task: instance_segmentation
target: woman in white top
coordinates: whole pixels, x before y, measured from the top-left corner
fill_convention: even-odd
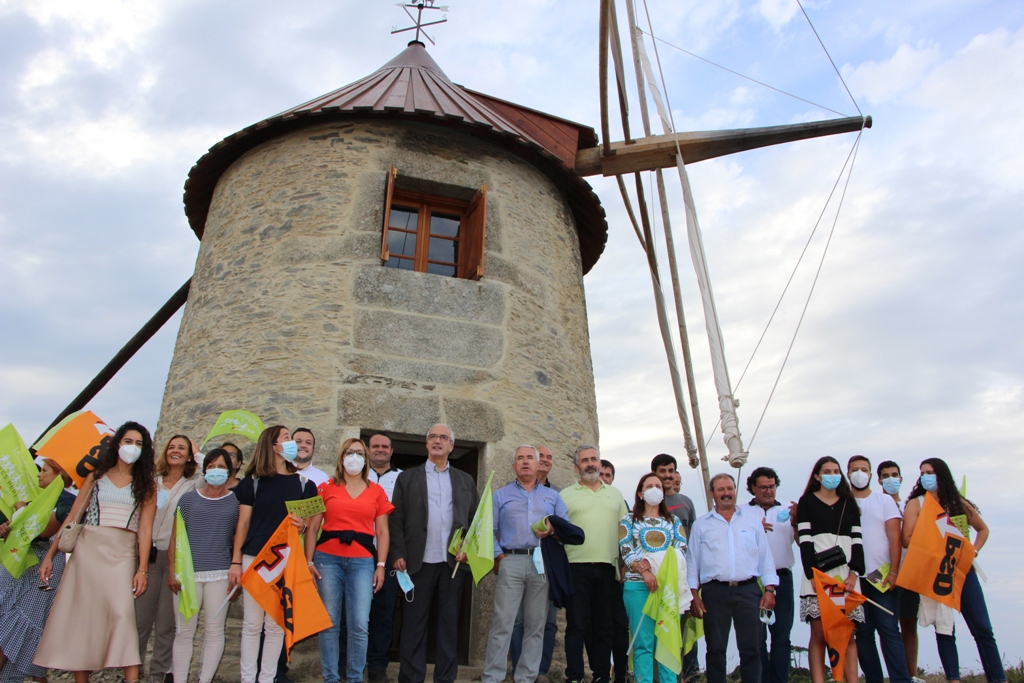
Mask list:
[[[149,665],[149,683],[163,683],[166,674],[171,671],[173,642],[175,638],[175,614],[174,603],[168,583],[168,568],[167,555],[174,525],[175,511],[181,495],[196,488],[197,479],[193,445],[189,437],[179,434],[171,437],[155,463],[157,497],[153,533],[153,545],[148,554],[151,590],[136,600],[135,607],[140,653],[146,653],[151,633],[155,630],[155,639]]]
[[[125,683],[138,683],[141,662],[135,618],[135,599],[146,593],[148,582],[148,561],[156,504],[152,439],[146,428],[136,422],[125,422],[109,441],[105,439],[106,448],[95,471],[88,476],[68,517],[71,522],[81,518],[83,527],[63,576],[34,660],[37,666],[74,672],[76,683],[87,683],[91,671],[106,668],[123,668]],[[49,582],[58,545],[54,542],[40,566],[39,573],[44,584]]]

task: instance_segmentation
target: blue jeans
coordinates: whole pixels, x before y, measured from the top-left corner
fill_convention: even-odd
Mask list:
[[[984,596],[973,566],[967,575],[961,594],[961,613],[977,645],[981,661],[988,683],[1005,683],[1007,679],[995,639]],[[943,635],[936,633],[937,646],[940,658],[947,680],[960,680],[959,660],[954,629],[954,635]]]
[[[867,581],[862,579],[860,587],[864,596],[892,612],[892,614],[887,613],[871,602],[864,602],[865,622],[855,622],[858,660],[864,675],[866,683],[883,683],[883,673],[875,641],[875,632],[877,631],[890,683],[910,683],[910,674],[907,668],[905,651],[898,620],[899,608],[898,597],[892,589],[882,593]]]
[[[539,674],[546,676],[550,668],[557,631],[557,613],[558,609],[553,602],[549,600],[547,619],[544,631],[542,655],[540,665]],[[509,652],[512,662],[512,669],[514,673],[522,652],[522,644],[524,633],[524,607],[521,603],[513,629]]]
[[[348,636],[346,678],[349,683],[362,683],[367,651],[369,616],[373,593],[373,577],[376,561],[372,558],[348,558],[317,551],[314,555],[314,565],[322,577],[318,584],[318,591],[332,622],[332,626],[319,634],[319,639],[322,673],[325,683],[337,683],[339,679],[339,629],[343,604]]]
[[[795,606],[793,578],[792,571],[787,569],[778,569],[779,581],[776,591],[776,602],[774,611],[775,623],[769,626],[762,624],[759,642],[761,669],[761,683],[787,683],[791,661],[791,643],[790,636],[794,620]],[[769,632],[771,645],[769,652],[768,641]]]
[[[654,656],[656,643],[655,630],[655,623],[650,617],[643,614],[643,608],[650,594],[643,581],[626,581],[623,585],[623,598],[627,615],[629,619],[631,633],[636,634],[633,643],[633,671],[637,683],[653,683],[655,663],[658,669],[658,678],[661,683],[674,683],[677,675],[661,663],[656,663]]]

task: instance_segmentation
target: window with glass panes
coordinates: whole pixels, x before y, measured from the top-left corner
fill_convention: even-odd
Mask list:
[[[396,169],[392,168],[388,176],[381,259],[385,267],[477,280],[483,275],[484,223],[486,212],[486,185],[482,186],[469,202],[395,188]]]

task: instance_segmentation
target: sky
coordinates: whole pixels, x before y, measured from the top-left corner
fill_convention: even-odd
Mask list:
[[[1024,307],[1019,293],[1024,285],[1024,131],[1024,4],[1005,0],[808,1],[804,6],[827,54],[794,0],[652,0],[639,6],[650,55],[662,71],[677,130],[710,130],[795,123],[865,112],[875,123],[861,139],[841,210],[826,202],[857,137],[851,133],[697,163],[689,167],[733,383],[737,384],[794,269],[792,283],[735,393],[751,466],[772,465],[781,475],[780,500],[796,500],[817,457],[894,459],[905,468],[907,494],[921,459],[942,456],[980,508],[993,533],[979,560],[996,636],[1008,664],[1024,658],[1024,641],[1014,635],[1024,603],[1024,550],[1013,540],[1024,435]],[[238,1],[5,0],[0,7],[0,424],[11,422],[31,441],[192,272],[198,246],[181,206],[182,187],[189,168],[212,144],[247,125],[369,74],[404,48],[410,34],[390,35],[408,20],[394,4],[348,0]],[[645,262],[612,179],[591,179],[609,216],[609,246],[585,280],[603,456],[618,464],[618,486],[629,496],[653,454],[666,451],[686,460]],[[597,62],[598,3],[579,0],[460,3],[453,1],[429,51],[453,82],[600,129]],[[109,384],[89,407],[114,424],[130,417],[155,426],[180,313]],[[681,272],[681,285],[712,472],[726,471],[699,295],[685,243],[678,178],[666,175]],[[961,621],[961,666],[980,671],[976,649]],[[921,632],[921,665],[939,669],[932,634]],[[683,490],[702,506],[700,477],[684,466]],[[764,87],[688,55],[679,48],[773,87]],[[630,115],[635,136],[641,132],[635,93]],[[793,642],[804,645],[807,630],[798,625]],[[656,239],[667,282],[663,235]]]

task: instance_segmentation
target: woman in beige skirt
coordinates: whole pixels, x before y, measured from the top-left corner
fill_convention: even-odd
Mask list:
[[[86,478],[76,502],[68,516],[68,523],[78,520],[84,525],[62,579],[34,659],[37,666],[74,672],[76,683],[88,683],[89,672],[105,668],[123,668],[125,683],[138,683],[141,660],[138,645],[134,600],[147,591],[148,568],[156,501],[152,439],[146,428],[136,422],[127,422],[119,428],[108,444],[96,470]],[[43,582],[48,583],[58,545],[53,543],[38,572]]]

